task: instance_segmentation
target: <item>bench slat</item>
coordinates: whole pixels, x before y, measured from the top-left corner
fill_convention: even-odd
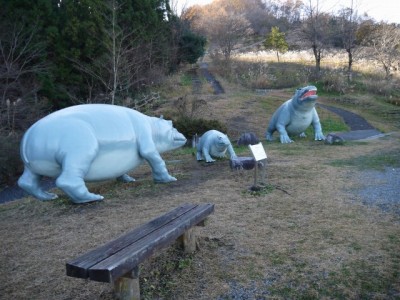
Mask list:
[[[152,232],[135,243],[127,247],[115,254],[95,265],[90,268],[89,272],[89,276],[91,280],[103,282],[112,282],[127,273],[156,251],[171,244],[188,229],[202,221],[210,214],[214,211],[214,204],[201,204],[181,215],[158,230]]]
[[[179,207],[161,216],[156,218],[142,226],[128,233],[123,235],[118,238],[83,255],[73,260],[69,261],[66,265],[67,275],[69,276],[81,278],[88,278],[89,274],[88,269],[92,266],[98,263],[117,252],[156,230],[180,216],[197,207],[195,204],[184,204]]]

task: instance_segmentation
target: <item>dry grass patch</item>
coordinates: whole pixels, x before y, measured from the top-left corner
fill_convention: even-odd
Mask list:
[[[253,172],[236,172],[229,169],[227,160],[219,160],[215,164],[197,163],[190,153],[180,153],[179,158],[170,153],[167,158],[183,160],[167,164],[172,174],[178,174],[179,182],[165,185],[152,183],[149,169],[146,165],[132,173],[139,181],[129,184],[109,182],[92,187],[105,194],[106,201],[85,205],[73,205],[64,197],[52,202],[42,202],[28,198],[2,205],[0,235],[2,239],[1,261],[3,268],[1,283],[2,293],[16,299],[27,299],[34,295],[36,299],[112,299],[112,291],[110,285],[70,278],[65,275],[65,262],[70,259],[131,229],[185,202],[215,202],[216,209],[205,227],[200,229],[200,251],[190,257],[172,247],[145,263],[142,268],[142,286],[146,299],[230,299],[239,295],[266,298],[322,297],[367,298],[390,298],[399,292],[399,217],[361,204],[351,191],[353,169],[331,166],[326,163],[336,159],[344,159],[367,153],[399,146],[398,138],[339,147],[326,146],[316,142],[297,142],[293,145],[265,144],[268,154],[267,181],[273,188],[266,193],[253,195],[247,191],[253,180]]]

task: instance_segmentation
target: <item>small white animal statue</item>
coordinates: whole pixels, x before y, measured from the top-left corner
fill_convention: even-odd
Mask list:
[[[196,157],[198,161],[206,159],[205,160],[207,163],[216,161],[211,157],[225,157],[226,152],[228,152],[231,158],[236,157],[236,155],[229,139],[228,136],[216,130],[209,130],[201,136],[197,145],[197,150]]]
[[[74,203],[82,203],[103,200],[103,196],[89,192],[84,181],[97,181],[115,178],[125,182],[135,181],[126,173],[141,164],[144,160],[148,162],[152,169],[154,181],[164,183],[173,181],[177,179],[169,174],[164,161],[159,154],[180,147],[186,143],[186,138],[173,127],[171,121],[145,115],[137,111],[121,106],[102,104],[86,104],[69,107],[55,112],[41,119],[31,126],[24,135],[21,144],[20,152],[24,167],[24,171],[17,184],[27,192],[41,200],[51,200],[57,198],[56,194],[44,191],[39,184],[42,176],[57,178],[56,185],[68,195]]]

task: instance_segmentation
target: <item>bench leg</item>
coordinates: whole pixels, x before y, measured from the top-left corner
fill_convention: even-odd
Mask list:
[[[184,232],[184,233],[182,236],[183,248],[184,246],[184,252],[188,253],[192,253],[196,251],[196,239],[195,228],[191,228]]]
[[[140,300],[140,296],[139,273],[139,267],[137,266],[134,270],[119,278],[114,282],[114,290],[116,298],[122,300]]]

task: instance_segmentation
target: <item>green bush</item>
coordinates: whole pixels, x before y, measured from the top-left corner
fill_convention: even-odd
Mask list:
[[[228,128],[223,124],[216,120],[194,119],[186,117],[180,117],[173,122],[176,129],[183,134],[186,138],[191,139],[194,134],[201,135],[207,131],[212,129],[220,131],[226,133]]]
[[[179,57],[182,62],[186,62],[191,64],[195,64],[199,57],[204,56],[206,43],[207,41],[205,37],[194,33],[189,31],[183,34],[179,42],[179,54],[178,52]]]

